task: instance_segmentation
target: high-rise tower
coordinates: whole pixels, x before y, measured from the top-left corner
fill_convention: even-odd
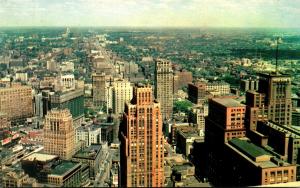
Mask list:
[[[161,106],[162,115],[164,120],[167,119],[167,120],[171,118],[173,111],[173,76],[172,63],[169,61],[161,59],[157,59],[155,65],[155,95],[156,99],[160,102]]]
[[[125,102],[127,102],[131,100],[132,98],[132,91],[133,89],[129,81],[120,79],[118,80],[117,80],[113,83],[112,94],[112,105],[113,113],[118,114],[122,114],[124,111]]]
[[[291,126],[292,105],[291,94],[291,77],[288,75],[284,75],[277,73],[272,73],[270,74],[260,74],[259,85],[258,91],[248,91],[246,94],[247,118],[246,116],[248,127],[252,130],[256,130],[256,122],[259,120],[270,120],[281,125]]]
[[[160,109],[160,105],[157,101],[153,101],[152,90],[151,86],[137,85],[134,89],[133,98],[131,102],[126,104],[122,122],[120,128],[121,152],[121,183],[122,187],[162,187],[164,183],[164,157],[163,153],[164,149],[162,126],[162,117]]]
[[[65,109],[66,110],[60,110],[54,109],[50,111],[46,115],[45,119],[44,132],[44,151],[49,154],[59,155],[62,159],[71,159],[73,154],[74,154],[75,142],[75,129],[74,131],[72,116],[69,110]]]
[[[93,101],[95,106],[103,106],[106,102],[106,87],[108,82],[107,81],[107,77],[109,77],[104,74],[106,73],[98,74],[100,73],[96,73],[92,75],[92,85]]]

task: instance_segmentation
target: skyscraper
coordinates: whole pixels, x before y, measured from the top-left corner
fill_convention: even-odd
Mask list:
[[[133,89],[129,81],[120,79],[113,82],[113,91],[112,101],[113,113],[117,114],[121,114],[124,112],[125,102],[127,102],[131,100],[132,98],[132,91]]]
[[[44,128],[44,151],[48,154],[52,154],[60,156],[63,159],[71,159],[73,154],[74,154],[75,140],[75,132],[74,130],[72,116],[69,110],[65,109],[66,110],[60,110],[54,109],[50,111],[46,115],[45,119]]]
[[[164,148],[162,128],[162,117],[159,103],[153,99],[151,86],[137,85],[134,89],[133,98],[131,102],[126,104],[122,122],[120,128],[121,152],[121,183],[122,187],[162,187],[164,183]]]
[[[224,169],[225,162],[224,161],[224,146],[230,139],[237,138],[245,137],[246,132],[244,123],[246,107],[233,99],[229,98],[214,98],[209,101],[209,112],[208,116],[205,121],[205,143],[207,144],[208,166],[208,173],[209,181],[216,185],[222,185],[222,183],[226,181],[223,174],[227,172]]]
[[[246,94],[247,116],[247,122],[248,126],[251,130],[255,130],[257,121],[262,120],[270,120],[281,125],[291,126],[292,118],[292,111],[291,88],[291,77],[288,75],[284,75],[276,73],[269,74],[259,74],[259,86],[258,91],[248,91]]]
[[[105,104],[106,100],[106,77],[105,73],[99,74],[100,73],[96,73],[92,75],[92,85],[93,101],[95,106],[100,106]]]
[[[172,115],[173,111],[173,76],[172,63],[169,61],[161,59],[157,59],[156,61],[155,68],[155,95],[156,99],[160,102],[161,106],[161,110],[163,118],[164,119],[170,119]]]

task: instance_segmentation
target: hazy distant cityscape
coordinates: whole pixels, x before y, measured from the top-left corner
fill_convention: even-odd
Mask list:
[[[300,187],[300,29],[286,20],[280,28],[275,21],[258,20],[256,16],[265,12],[269,17],[275,16],[271,9],[280,7],[290,11],[290,18],[297,17],[294,9],[300,10],[291,2],[273,4],[268,0],[265,8],[258,1],[240,2],[218,0],[220,6],[205,1],[201,2],[210,8],[202,9],[197,0],[184,3],[178,0],[170,1],[143,1],[140,5],[134,0],[123,3],[113,0],[111,6],[108,1],[66,1],[62,3],[30,2],[26,5],[21,2],[14,5],[8,1],[0,1],[0,15],[7,15],[7,20],[0,23],[0,187],[188,187],[259,186]],[[240,11],[235,21],[228,11],[248,6],[250,12],[256,10],[249,18]],[[121,25],[117,26],[92,26],[96,15],[104,17],[111,12],[111,23],[103,19],[103,25]],[[27,8],[23,19],[9,10],[19,10],[22,6]],[[229,8],[218,14],[225,16],[217,19],[212,14],[220,8]],[[196,8],[208,13],[202,17],[191,11]],[[38,17],[48,9],[49,15],[42,21]],[[58,19],[54,9],[66,11]],[[150,18],[149,7],[158,14]],[[258,21],[257,25],[244,26],[244,22],[251,23]],[[200,26],[213,20],[216,25]],[[166,16],[162,16],[160,10],[168,10]],[[283,17],[274,17],[279,22]],[[266,27],[260,26],[266,21]],[[82,16],[77,18],[76,12]],[[173,15],[177,10],[179,15]],[[28,18],[33,15],[31,22]]]

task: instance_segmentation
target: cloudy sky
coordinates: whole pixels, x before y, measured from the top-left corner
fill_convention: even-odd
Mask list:
[[[163,26],[168,27],[172,26],[177,27],[300,27],[300,0],[0,0],[0,26],[136,26],[159,27]]]

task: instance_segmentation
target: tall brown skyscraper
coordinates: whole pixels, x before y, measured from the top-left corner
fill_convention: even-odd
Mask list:
[[[206,119],[205,124],[205,143],[207,144],[208,164],[208,175],[209,179],[213,184],[218,185],[222,185],[223,182],[225,182],[224,176],[226,173],[224,169],[224,144],[228,142],[230,139],[237,138],[245,137],[246,133],[244,124],[246,107],[233,99],[227,98],[216,98],[209,100],[209,113]]]
[[[260,74],[259,87],[258,91],[248,91],[246,94],[247,116],[247,123],[251,130],[256,130],[256,122],[259,120],[270,120],[281,125],[291,126],[292,105],[291,94],[291,77],[288,75],[283,75],[276,73],[270,74]]]
[[[163,119],[170,119],[172,115],[173,111],[173,76],[172,63],[169,61],[161,59],[157,59],[156,61],[155,72],[155,95],[156,99],[160,102]]]
[[[137,85],[134,89],[133,98],[131,102],[126,104],[122,123],[120,128],[121,152],[121,183],[122,187],[162,187],[164,183],[164,157],[163,153],[164,149],[162,126],[162,117],[159,103],[153,100],[152,90],[151,86]]]
[[[72,116],[69,110],[65,109],[66,110],[60,110],[54,109],[47,113],[47,114],[45,118],[44,131],[44,151],[49,154],[59,155],[62,159],[71,159],[73,154],[74,154],[75,142],[75,131],[73,125],[73,121]]]

